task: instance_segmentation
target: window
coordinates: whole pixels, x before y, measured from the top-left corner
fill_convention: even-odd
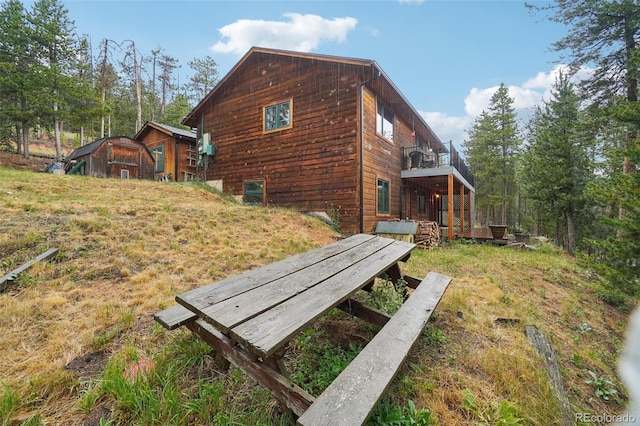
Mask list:
[[[158,146],[160,147],[150,148],[150,152],[155,161],[155,167],[154,172],[159,173],[164,172],[165,165],[164,164],[165,161],[164,146]]]
[[[268,132],[292,127],[292,100],[288,100],[274,105],[268,106],[264,108],[264,131]]]
[[[393,127],[394,119],[394,115],[392,111],[385,104],[378,100],[377,105],[377,118],[376,122],[377,128],[377,133],[389,140],[393,141],[394,132]]]
[[[246,181],[244,184],[244,191],[243,195],[245,204],[254,205],[264,205],[264,181],[260,180],[255,181]]]
[[[418,194],[417,197],[417,203],[418,213],[420,214],[424,214],[426,211],[426,206],[425,204],[426,198],[424,194]]]
[[[377,181],[377,214],[390,214],[390,200],[389,185],[389,181],[384,179],[378,178]]]
[[[123,169],[121,169],[121,179],[126,180],[130,179],[129,178],[129,170]]]

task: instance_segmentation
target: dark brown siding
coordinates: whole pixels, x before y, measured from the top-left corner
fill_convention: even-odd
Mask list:
[[[359,83],[362,79],[362,67],[339,63],[328,63],[309,59],[276,57],[269,55],[255,55],[244,63],[216,94],[205,110],[204,127],[218,151],[209,163],[207,179],[223,181],[225,191],[238,195],[242,194],[244,182],[248,180],[264,180],[266,189],[265,202],[304,211],[326,211],[332,207],[340,211],[342,228],[348,232],[359,232],[358,193],[359,169],[357,164],[359,141],[357,136],[359,124],[357,118]],[[263,132],[263,107],[287,100],[293,101],[292,118],[292,128],[269,133]]]
[[[83,159],[88,163],[85,169],[87,175],[96,177],[121,178],[121,170],[129,170],[129,179],[153,179],[154,162],[148,150],[140,143],[126,137],[114,137],[106,139],[91,153],[76,159],[79,161]]]

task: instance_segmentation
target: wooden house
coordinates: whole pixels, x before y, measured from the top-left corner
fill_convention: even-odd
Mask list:
[[[186,181],[195,179],[197,172],[198,152],[195,132],[151,121],[147,121],[133,138],[146,145],[155,160],[155,180]]]
[[[65,169],[68,174],[79,174],[96,177],[131,179],[154,179],[154,160],[150,152],[144,144],[126,136],[115,136],[102,138],[76,149],[67,157]]]
[[[309,212],[339,211],[341,228],[348,233],[374,231],[378,222],[404,219],[436,221],[445,226],[450,237],[472,225],[474,198],[473,177],[451,143],[443,143],[375,61],[253,47],[183,120],[183,124],[198,128],[198,135],[206,148],[209,142],[213,148],[204,163],[207,180],[216,182],[225,191],[242,198],[246,203],[271,204]]]

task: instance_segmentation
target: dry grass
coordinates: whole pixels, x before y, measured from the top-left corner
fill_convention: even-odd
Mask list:
[[[334,241],[330,230],[318,221],[281,209],[257,209],[232,203],[200,187],[143,181],[124,181],[41,174],[0,169],[0,255],[3,270],[8,272],[50,247],[60,248],[60,255],[52,262],[40,263],[24,273],[10,291],[0,296],[0,349],[0,382],[14,389],[25,398],[36,392],[44,416],[61,425],[78,415],[77,410],[58,411],[63,400],[68,399],[71,406],[76,397],[74,379],[64,366],[79,356],[98,350],[115,351],[124,341],[139,342],[142,347],[154,338],[153,312],[171,304],[177,293]]]
[[[236,204],[198,186],[140,181],[124,181],[48,175],[0,168],[0,271],[9,271],[52,246],[61,249],[55,261],[39,263],[19,278],[10,291],[0,296],[0,392],[0,401],[12,392],[22,403],[12,417],[26,419],[38,412],[46,424],[84,424],[87,414],[81,408],[88,378],[94,379],[101,374],[67,368],[88,355],[132,359],[156,356],[166,344],[185,337],[181,332],[165,332],[153,324],[152,313],[173,303],[175,294],[331,242],[335,237],[329,228],[317,221],[283,209],[248,207]],[[613,381],[623,400],[625,396],[615,369],[628,317],[598,301],[594,291],[595,277],[575,261],[549,247],[533,252],[486,246],[455,244],[431,251],[415,251],[405,269],[413,276],[424,276],[430,269],[455,277],[432,321],[392,389],[392,396],[400,405],[413,398],[419,408],[428,408],[440,425],[495,423],[501,403],[509,402],[524,425],[554,425],[559,411],[540,360],[526,340],[522,329],[525,324],[535,324],[552,338],[573,409],[601,414],[622,412],[623,406],[597,398],[585,381],[589,370]],[[519,318],[521,323],[513,326],[497,325],[496,317]],[[258,402],[277,412],[267,396],[261,393]],[[251,383],[244,380],[246,389],[244,394],[251,395]],[[475,397],[476,406],[468,405],[469,394]]]

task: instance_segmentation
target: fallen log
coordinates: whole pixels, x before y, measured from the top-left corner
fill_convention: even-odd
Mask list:
[[[575,424],[575,419],[563,385],[563,381],[556,360],[554,351],[547,336],[535,326],[527,325],[524,329],[527,339],[534,347],[538,353],[544,360],[547,373],[551,383],[552,388],[556,395],[560,409],[561,418],[559,423],[563,425],[572,426]]]

